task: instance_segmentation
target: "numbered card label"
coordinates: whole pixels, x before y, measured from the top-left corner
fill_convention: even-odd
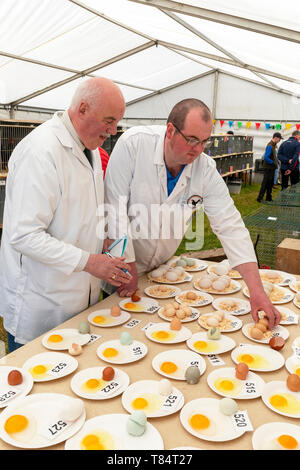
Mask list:
[[[61,371],[65,369],[68,365],[65,363],[62,362],[52,367],[52,369],[48,371],[49,375],[54,376],[55,376],[59,375]]]
[[[145,331],[150,327],[156,323],[150,322],[148,323],[140,330]]]
[[[232,414],[232,419],[234,427],[239,431],[242,430],[246,432],[248,431],[252,431],[254,430],[252,424],[248,415],[247,410],[242,410],[244,411],[238,411],[233,416]]]
[[[189,319],[193,319],[198,318],[199,314],[199,312],[193,311],[191,315],[190,314]]]
[[[140,346],[133,346],[131,350],[131,353],[134,358],[139,357],[144,355],[144,348],[143,348]]]
[[[255,382],[247,381],[243,383],[242,389],[242,393],[246,395],[249,395],[250,398],[252,393],[256,394],[258,393],[257,386]]]
[[[177,408],[179,401],[180,403],[180,398],[179,396],[175,394],[172,394],[167,397],[162,405],[162,409],[172,410]]]
[[[292,347],[295,357],[296,355],[299,359],[300,357],[300,348],[297,346],[293,345]]]
[[[155,305],[151,305],[147,307],[145,311],[147,313],[152,314],[158,310],[159,308],[159,306]]]
[[[298,324],[299,318],[297,314],[290,314],[286,317],[285,321],[286,323],[293,324]]]
[[[102,337],[100,336],[102,335],[98,335],[93,333],[91,334],[90,335],[90,339],[88,343],[86,344],[90,344],[93,343]]]
[[[191,366],[195,366],[199,368],[200,368],[200,361],[194,360],[193,360],[189,362],[188,367]]]
[[[220,356],[213,354],[209,354],[211,355],[207,355],[209,362],[214,366],[225,365],[225,363],[220,357]]]
[[[245,308],[240,308],[238,309],[233,311],[232,314],[235,315],[246,313],[247,309]]]
[[[131,319],[129,322],[124,325],[127,328],[133,328],[139,324],[140,322],[141,324],[141,320],[135,319]]]
[[[3,405],[13,398],[14,398],[23,391],[21,389],[13,388],[14,389],[10,388],[4,391],[2,390],[0,393],[0,405]]]
[[[119,382],[112,380],[114,381],[109,382],[106,386],[101,389],[100,392],[103,396],[108,396],[116,391],[116,390],[120,388],[121,384]]]
[[[49,421],[47,424],[45,423],[39,428],[38,433],[42,436],[49,440],[53,440],[55,439],[63,433],[66,429],[66,428],[72,424],[71,422],[67,422],[61,419],[57,419],[55,420]]]

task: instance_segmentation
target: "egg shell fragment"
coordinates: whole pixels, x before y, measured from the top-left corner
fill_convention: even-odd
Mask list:
[[[169,396],[172,392],[172,386],[171,382],[167,379],[162,379],[159,383],[159,393],[164,396]]]
[[[284,347],[285,343],[285,341],[282,337],[278,336],[279,337],[272,337],[269,342],[270,347],[275,350],[279,351],[280,350]]]
[[[226,397],[220,400],[220,404],[219,407],[221,412],[226,415],[229,416],[237,412],[238,410],[238,406],[235,400]]]
[[[179,318],[175,317],[176,318],[173,318],[170,324],[170,329],[173,330],[179,331],[180,330],[182,325],[181,324],[181,320]],[[184,315],[185,317],[185,314]]]
[[[133,340],[132,335],[131,337],[130,333],[126,332],[122,332],[120,337],[120,341],[122,345],[128,345],[132,344]]]
[[[131,416],[130,415],[126,424],[126,428],[128,433],[136,437],[140,436],[144,434],[146,430],[147,420],[147,418],[143,410],[137,410],[132,413]]]
[[[115,317],[120,316],[121,312],[121,310],[119,306],[120,305],[115,305],[111,307],[111,311],[110,312],[111,316]]]
[[[248,364],[241,362],[237,364],[235,370],[235,376],[240,380],[246,380],[249,370]]]
[[[82,400],[80,399],[74,398],[70,398],[70,401],[65,405],[63,409],[60,413],[60,417],[62,420],[69,421],[73,422],[74,421],[81,415],[84,409],[84,404]]]
[[[115,372],[113,368],[109,366],[107,367],[105,367],[102,372],[102,379],[105,381],[109,381],[113,380],[114,376],[115,376]]]
[[[185,378],[188,384],[192,384],[193,385],[198,383],[200,379],[200,372],[198,367],[196,366],[190,366],[186,369],[185,374]]]
[[[23,381],[23,377],[21,372],[17,370],[13,370],[9,372],[7,379],[9,385],[13,386],[21,384]]]
[[[87,334],[90,333],[90,326],[88,322],[87,321],[83,321],[79,323],[78,329],[79,333],[83,334]]]
[[[288,389],[294,392],[299,392],[300,390],[300,377],[296,374],[289,374],[289,375],[286,382]]]

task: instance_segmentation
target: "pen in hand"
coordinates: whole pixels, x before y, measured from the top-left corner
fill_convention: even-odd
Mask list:
[[[121,268],[123,272],[127,274],[128,276],[132,277],[132,276],[128,270],[124,268]],[[106,251],[105,254],[111,258],[111,259],[115,259],[115,257],[110,253]]]

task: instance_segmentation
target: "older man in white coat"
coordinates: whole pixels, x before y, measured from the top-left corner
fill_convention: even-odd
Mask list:
[[[245,227],[240,214],[235,207],[226,185],[217,171],[214,160],[202,152],[211,134],[213,123],[210,111],[202,101],[195,99],[185,99],[174,106],[168,118],[167,126],[140,126],[129,129],[119,138],[110,157],[105,180],[105,201],[112,207],[109,228],[109,238],[113,238],[120,233],[120,223],[124,231],[124,218],[119,217],[119,212],[126,209],[128,216],[127,225],[131,230],[133,219],[133,210],[143,212],[142,229],[148,222],[148,235],[137,233],[133,235],[128,246],[127,255],[133,278],[129,284],[119,287],[118,291],[121,296],[128,295],[136,289],[138,275],[149,271],[166,262],[175,252],[187,228],[183,213],[190,200],[197,200],[199,209],[201,205],[209,219],[212,229],[221,241],[231,267],[237,269],[243,277],[249,289],[253,319],[258,321],[258,310],[264,310],[269,318],[270,328],[278,324],[281,318],[280,314],[272,304],[265,292],[259,275],[256,257],[248,230]],[[171,236],[165,237],[162,232],[163,223],[154,221],[154,226],[160,230],[156,237],[152,237],[153,217],[163,205],[175,207],[175,218],[169,222]],[[178,233],[178,220],[183,221],[180,236],[174,237],[175,229]]]
[[[0,261],[0,311],[8,336],[9,352],[55,327],[99,300],[101,280],[105,280],[118,287],[130,279],[121,269],[128,267],[123,258],[111,259],[102,253],[103,233],[97,233],[98,227],[97,209],[103,202],[103,182],[101,165],[98,150],[108,135],[116,133],[118,123],[125,111],[125,102],[119,87],[105,78],[95,77],[85,81],[77,88],[68,111],[56,113],[52,118],[35,129],[17,145],[10,158],[7,182]]]

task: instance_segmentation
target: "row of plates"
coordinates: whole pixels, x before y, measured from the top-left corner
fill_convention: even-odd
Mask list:
[[[66,441],[65,449],[81,449],[81,442],[86,435],[95,435],[101,438],[102,442],[107,444],[107,449],[150,449],[163,448],[163,441],[157,430],[147,422],[145,435],[138,439],[126,433],[126,424],[130,415],[107,415],[95,417],[85,422],[86,415],[84,407],[82,413],[73,422],[62,419],[64,408],[70,405],[74,399],[67,395],[42,393],[32,395],[17,399],[3,411],[0,417],[0,437],[6,442],[14,446],[22,448],[39,448],[51,446]],[[231,440],[241,436],[245,431],[244,427],[239,427],[236,417],[244,416],[243,411],[238,411],[235,415],[227,416],[220,411],[220,399],[212,398],[201,398],[191,401],[184,405],[184,397],[178,389],[172,386],[170,395],[164,396],[159,393],[159,381],[147,380],[136,382],[129,386],[129,377],[117,369],[115,380],[119,382],[118,394],[122,393],[122,405],[128,413],[132,413],[134,409],[133,405],[138,399],[146,401],[145,415],[149,418],[166,416],[180,411],[180,422],[186,430],[196,437],[207,441],[222,442]],[[259,376],[250,372],[246,381],[238,381],[234,376],[235,368],[223,368],[213,372],[208,376],[207,381],[211,389],[222,396],[229,396],[221,393],[216,386],[218,381],[230,380],[242,389],[233,398],[238,399],[245,399],[261,397],[265,405],[273,411],[281,415],[296,418],[300,418],[300,392],[295,393],[288,390],[285,382],[275,381],[266,384]],[[14,415],[25,416],[27,420],[26,429],[12,434],[6,431],[5,424],[8,419]],[[287,397],[290,401],[292,411],[284,412],[273,406],[270,399],[273,395]],[[78,380],[85,380],[92,369],[87,369],[74,376],[71,384],[72,390],[78,394]],[[203,428],[197,428],[192,424],[191,417],[196,415],[204,417],[208,424]],[[295,426],[291,435],[299,437],[299,427]],[[298,405],[297,412],[293,411],[296,402]],[[98,375],[101,368],[97,368]],[[259,445],[266,445],[260,441]]]

